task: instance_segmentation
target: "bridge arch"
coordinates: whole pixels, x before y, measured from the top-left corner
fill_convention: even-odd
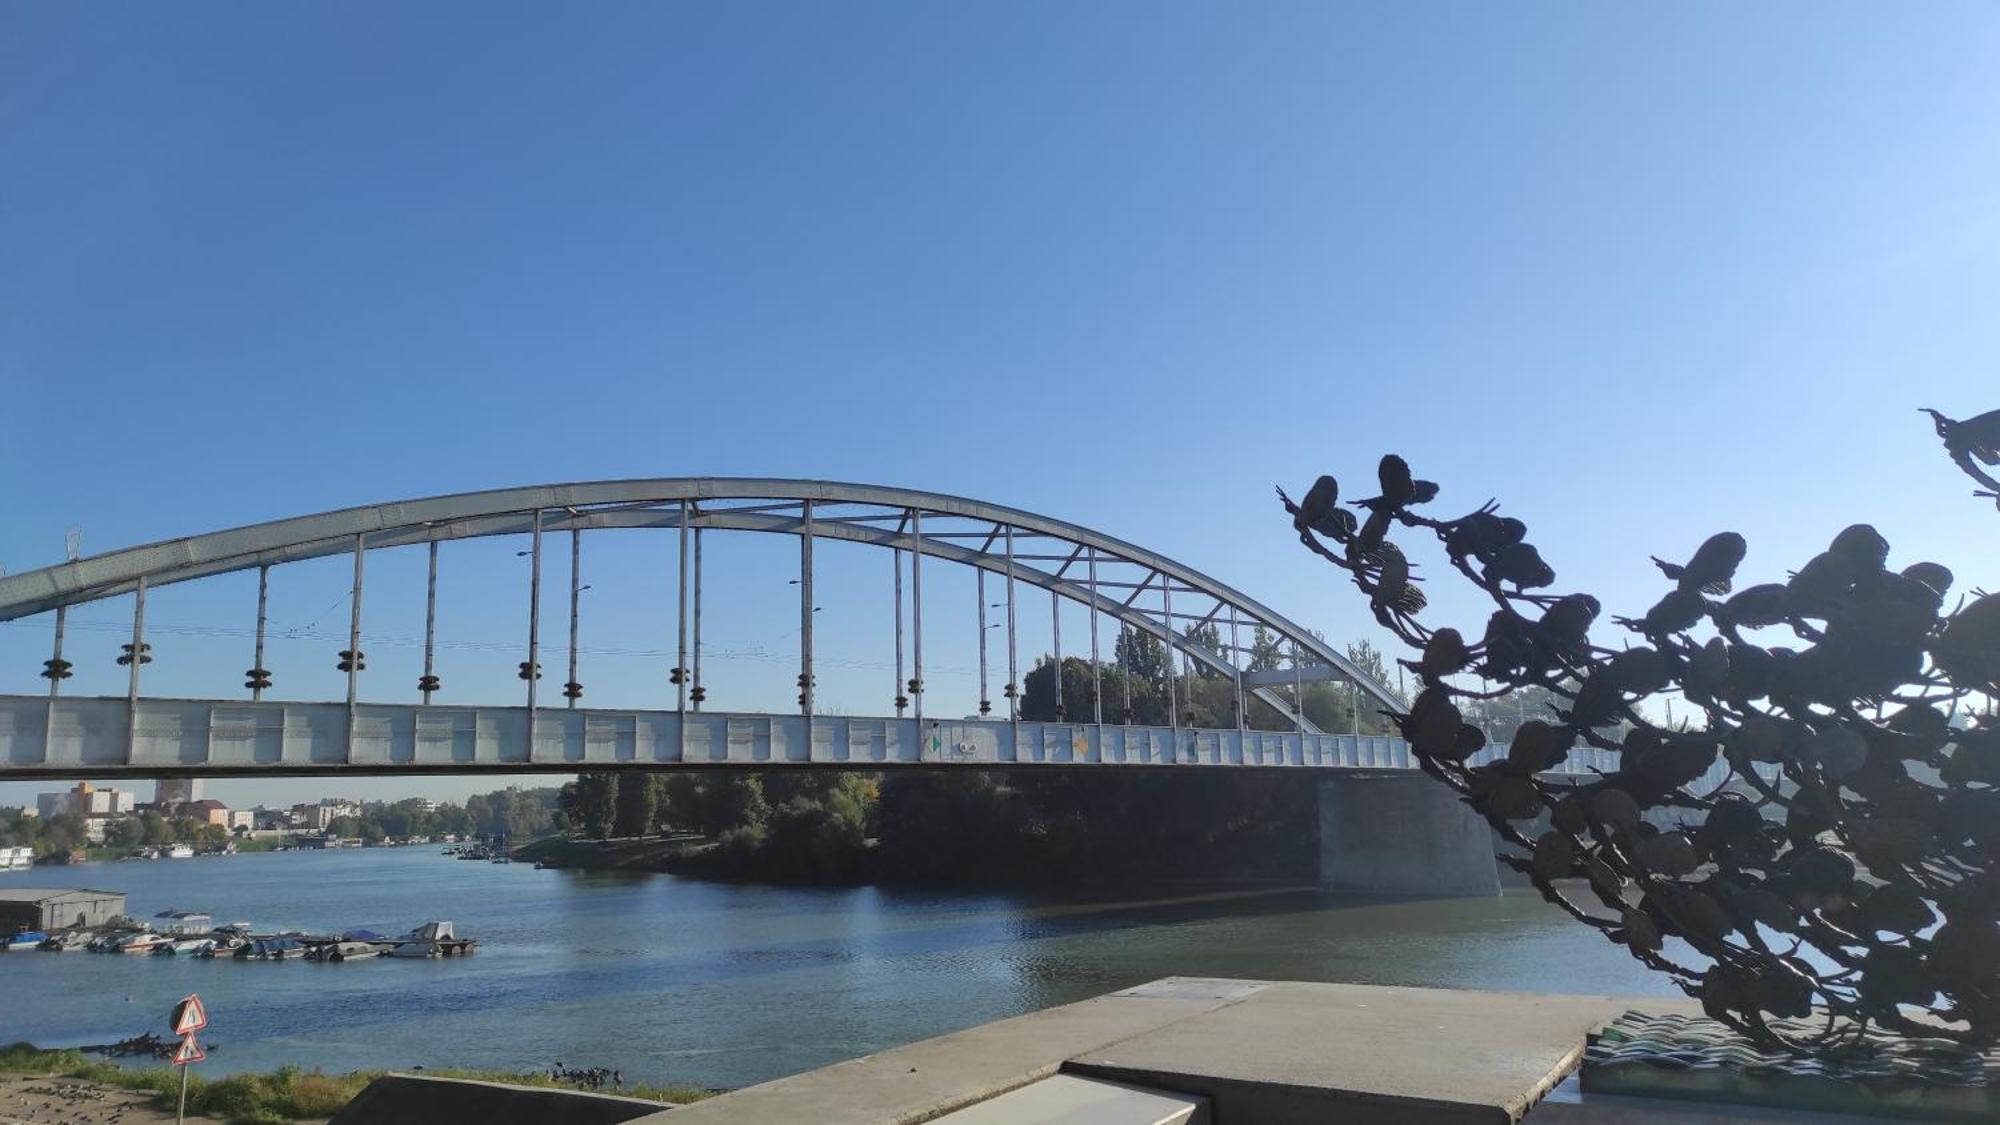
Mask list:
[[[569,483],[462,493],[357,507],[251,525],[114,551],[0,578],[0,622],[175,583],[322,557],[478,537],[623,528],[749,531],[851,541],[958,563],[1049,591],[1165,641],[1169,651],[1243,683],[1243,690],[1311,729],[1275,687],[1288,676],[1245,674],[1237,630],[1261,626],[1289,646],[1300,662],[1320,666],[1313,678],[1345,678],[1382,705],[1396,703],[1389,690],[1315,635],[1239,590],[1161,554],[1081,525],[1001,505],[950,495],[877,485],[791,479],[692,477]],[[1203,628],[1210,625],[1220,644],[1203,643]]]

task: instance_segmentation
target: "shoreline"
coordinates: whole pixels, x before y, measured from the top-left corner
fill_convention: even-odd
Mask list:
[[[180,1079],[174,1068],[159,1065],[129,1066],[108,1060],[94,1060],[73,1049],[42,1049],[24,1041],[0,1048],[0,1125],[31,1121],[36,1125],[149,1125],[173,1121]],[[391,1071],[363,1070],[334,1075],[289,1065],[271,1071],[238,1073],[211,1079],[192,1071],[188,1086],[188,1120],[250,1125],[273,1121],[315,1123],[331,1118],[369,1083]],[[444,1068],[429,1070],[417,1065],[399,1073],[608,1094],[659,1102],[663,1108],[705,1099],[725,1091],[641,1083],[614,1086],[544,1073]]]

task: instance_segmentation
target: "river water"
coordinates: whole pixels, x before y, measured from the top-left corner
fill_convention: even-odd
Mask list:
[[[209,1075],[291,1063],[328,1070],[460,1066],[524,1071],[563,1064],[619,1068],[627,1079],[725,1088],[749,1084],[981,1023],[1175,974],[1670,996],[1672,990],[1618,949],[1521,890],[1482,900],[1373,900],[1298,891],[1059,896],[873,888],[807,889],[709,883],[664,876],[546,870],[444,858],[436,846],[260,854],[0,872],[0,887],[90,887],[128,892],[132,915],[187,908],[269,929],[406,931],[425,920],[448,919],[481,945],[472,959],[270,963],[17,951],[0,955],[0,1040],[74,1046],[160,1030],[174,1001],[198,991],[211,1013]]]

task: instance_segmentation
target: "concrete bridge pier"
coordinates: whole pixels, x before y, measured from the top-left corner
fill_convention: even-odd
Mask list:
[[[1437,897],[1498,895],[1500,888],[1495,848],[1498,841],[1488,825],[1459,800],[1451,790],[1425,774],[1400,771],[1335,775],[1319,781],[1319,881],[1325,890]]]

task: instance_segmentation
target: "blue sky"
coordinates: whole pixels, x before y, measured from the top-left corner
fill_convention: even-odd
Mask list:
[[[1934,556],[1993,587],[1994,524],[1948,467],[1917,406],[1963,416],[2000,406],[2000,11],[1986,5],[1262,5],[237,4],[109,9],[0,2],[0,565],[14,572],[59,561],[71,526],[91,551],[370,501],[519,483],[635,476],[732,474],[848,478],[972,495],[1082,522],[1182,558],[1340,640],[1373,634],[1356,595],[1292,545],[1269,490],[1329,470],[1360,485],[1387,448],[1445,484],[1442,508],[1502,498],[1573,587],[1641,611],[1661,589],[1646,554],[1681,554],[1724,527],[1751,537],[1750,574],[1776,578],[1856,518],[1875,521],[1905,561]],[[591,550],[598,645],[664,644],[672,626],[646,609],[669,548],[640,538]],[[785,544],[740,545],[713,644],[778,655],[794,625]],[[513,639],[525,614],[507,543],[467,548],[450,634],[471,643]],[[831,704],[859,714],[884,709],[884,615],[829,607],[821,645],[859,665],[822,681]],[[161,635],[154,684],[229,695],[247,655],[238,639]],[[370,633],[420,631],[421,558],[371,563]],[[187,626],[247,622],[244,583],[164,592],[148,619]],[[339,629],[342,576],[334,565],[289,578],[273,619]],[[733,704],[788,707],[791,668],[775,656],[715,668]],[[34,621],[0,627],[0,691],[35,691],[49,629]],[[587,677],[594,698],[650,699],[662,669],[605,655]],[[301,643],[273,668],[303,698],[336,691],[328,645]],[[79,691],[116,691],[115,633],[85,633]],[[310,781],[224,788],[237,801],[411,786]],[[828,559],[855,598],[887,603],[884,559]],[[407,697],[410,650],[382,646],[363,693]],[[447,682],[504,684],[515,653],[464,650]],[[1430,584],[1439,622],[1484,616],[1438,574]],[[969,666],[967,647],[938,639],[937,665]],[[939,675],[936,691],[973,697],[964,673]],[[445,795],[488,787],[451,780],[418,786]],[[120,621],[129,602],[76,614]],[[42,787],[0,784],[0,803]]]

